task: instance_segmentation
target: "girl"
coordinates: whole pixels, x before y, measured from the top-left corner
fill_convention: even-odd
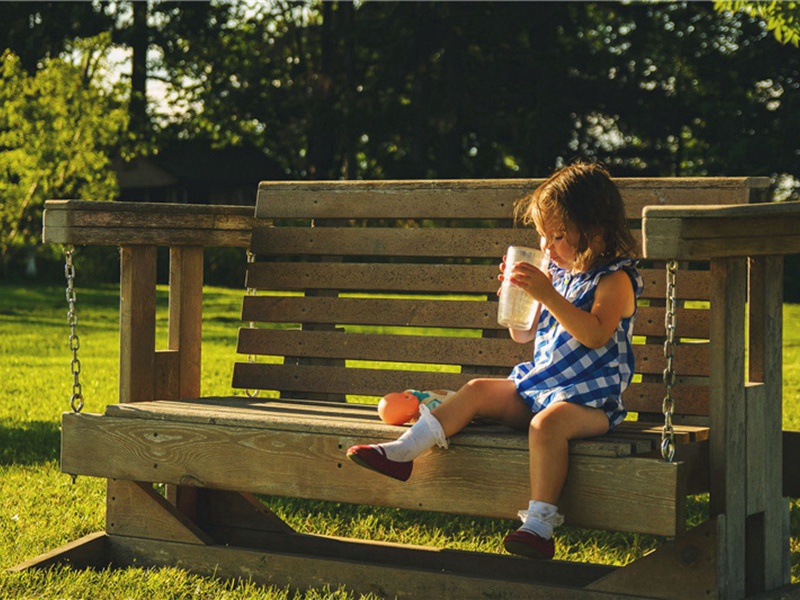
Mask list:
[[[510,330],[511,338],[520,343],[534,342],[533,361],[516,365],[508,379],[474,379],[432,412],[422,405],[420,419],[394,443],[351,446],[346,455],[358,464],[403,481],[410,477],[414,459],[434,445],[447,447],[447,438],[460,431],[476,417],[493,421],[529,432],[531,499],[527,511],[519,511],[524,524],[502,540],[507,551],[533,558],[552,558],[554,554],[553,529],[563,521],[556,505],[567,474],[569,440],[602,435],[615,427],[627,415],[620,397],[632,378],[634,363],[631,341],[637,299],[644,285],[630,256],[635,245],[626,224],[622,198],[606,170],[598,164],[576,163],[558,171],[516,206],[516,217],[526,224],[533,224],[541,237],[541,248],[550,254],[548,274],[527,263],[514,264],[511,281],[540,302],[540,311],[531,331]]]

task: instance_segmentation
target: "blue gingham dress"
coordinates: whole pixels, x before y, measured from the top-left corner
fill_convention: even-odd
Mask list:
[[[577,342],[543,305],[535,338],[533,361],[518,364],[508,377],[515,382],[519,394],[535,414],[553,403],[565,401],[602,409],[608,417],[610,431],[622,421],[627,413],[620,397],[630,382],[634,369],[634,357],[631,346],[634,316],[623,318],[607,344],[599,349],[592,349]],[[597,285],[602,276],[622,269],[630,276],[636,299],[642,294],[643,282],[633,259],[623,258],[583,273],[570,273],[551,262],[549,269],[555,289],[576,306],[587,312],[591,310]]]

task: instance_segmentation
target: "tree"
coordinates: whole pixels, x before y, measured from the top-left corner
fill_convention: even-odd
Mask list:
[[[791,43],[796,47],[800,46],[800,2],[790,1],[782,1],[760,2],[736,0],[715,0],[714,5],[715,9],[720,12],[744,12],[751,17],[757,18],[763,21],[768,31],[772,31],[776,39],[782,43]]]
[[[40,236],[42,207],[45,200],[62,198],[111,199],[116,195],[116,180],[110,165],[110,158],[119,146],[128,123],[127,110],[119,87],[104,88],[96,81],[111,40],[108,34],[77,41],[68,48],[70,58],[49,58],[44,60],[42,68],[32,75],[26,73],[19,57],[9,51],[3,54],[0,75],[0,196],[3,200],[0,211],[0,267],[7,268],[13,253],[24,245],[35,243]]]

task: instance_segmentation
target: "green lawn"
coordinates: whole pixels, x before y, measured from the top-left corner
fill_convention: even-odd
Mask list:
[[[60,598],[353,598],[348,590],[312,590],[297,596],[283,589],[262,590],[247,584],[234,585],[208,578],[195,577],[177,569],[72,572],[63,570],[10,575],[4,569],[86,534],[103,528],[104,485],[100,480],[79,477],[75,483],[58,471],[59,418],[67,408],[71,385],[64,291],[60,286],[24,288],[0,284],[0,379],[3,383],[0,414],[0,597]],[[266,502],[296,529],[307,532],[376,539],[458,549],[497,552],[502,538],[514,522],[449,516],[388,509],[266,498]],[[118,291],[114,286],[78,290],[80,350],[86,411],[98,412],[117,395]],[[204,295],[203,394],[229,394],[242,291],[208,288]],[[582,530],[564,527],[558,530],[559,559],[625,564],[662,542],[654,537]],[[785,309],[784,360],[785,428],[800,430],[800,305],[786,305]],[[800,503],[792,501],[792,581],[800,580]],[[165,346],[166,290],[159,289],[160,346]],[[701,498],[693,502],[692,519],[700,519],[706,507]]]

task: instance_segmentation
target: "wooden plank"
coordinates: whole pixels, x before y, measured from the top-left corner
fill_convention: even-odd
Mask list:
[[[744,303],[738,299],[744,298],[746,282],[746,259],[724,259],[712,260],[712,306],[720,307],[712,312],[711,333],[714,350],[711,354],[711,427],[714,433],[710,440],[710,508],[712,516],[725,514],[723,535],[726,542],[720,549],[718,580],[726,586],[720,591],[726,597],[743,597],[745,592],[745,564],[746,472],[742,467],[746,460],[746,426],[744,388]]]
[[[346,459],[343,452],[352,444],[377,441],[381,439],[212,424],[166,422],[147,419],[127,419],[81,413],[63,415],[66,454],[62,458],[63,469],[68,473],[145,481],[152,481],[336,501],[352,501],[356,489],[362,503],[512,519],[528,500],[528,451],[462,446],[454,440],[449,451],[434,450],[416,461],[412,480],[404,484],[362,469]],[[572,456],[568,481],[559,503],[571,524],[673,536],[683,525],[680,520],[683,509],[682,465],[649,459]],[[498,494],[496,481],[503,481],[506,493]]]
[[[506,330],[497,321],[497,303],[493,301],[445,300],[423,300],[372,298],[346,298],[283,296],[245,296],[243,300],[242,321],[288,323],[328,323],[362,325],[385,325],[407,327],[431,327]],[[709,334],[709,317],[707,309],[678,309],[677,316],[680,337],[707,339]],[[664,307],[639,307],[634,327],[634,335],[651,336],[664,336]]]
[[[242,321],[289,323],[326,323],[364,325],[386,325],[406,327],[432,327],[488,329],[506,330],[497,321],[497,303],[478,300],[412,300],[406,299],[273,296],[245,296],[243,302]]]
[[[398,547],[392,544],[338,539],[323,543],[310,536],[285,536],[273,543],[274,551],[218,546],[201,547],[112,535],[110,544],[116,563],[122,566],[159,567],[186,565],[196,574],[228,580],[247,580],[259,585],[284,587],[299,590],[345,587],[362,596],[404,598],[517,598],[534,596],[556,600],[570,600],[577,597],[588,600],[621,600],[622,596],[599,591],[584,591],[577,587],[601,576],[602,572],[596,567],[549,561],[540,564],[517,557],[484,555],[420,547]]]
[[[764,529],[764,586],[768,591],[789,583],[790,579],[783,567],[789,556],[789,539],[782,528],[786,509],[782,483],[783,469],[782,427],[783,379],[782,367],[783,295],[783,260],[778,257],[751,259],[751,283],[750,288],[751,306],[755,302],[757,310],[751,314],[751,320],[758,319],[760,324],[750,338],[752,344],[754,335],[760,335],[762,341],[755,346],[755,351],[761,354],[759,361],[764,384],[763,436],[764,440],[762,457],[758,461],[764,474],[764,486],[763,491],[765,504],[763,525]]]
[[[174,350],[160,350],[155,351],[154,364],[154,399],[176,399],[180,397],[179,393],[180,385],[180,357],[178,351]]]
[[[119,396],[121,402],[132,402],[153,400],[155,396],[155,333],[156,287],[156,248],[152,246],[122,246],[120,254],[121,267],[120,290],[120,355]]]
[[[662,403],[665,392],[664,383],[632,383],[626,390],[623,395],[624,404],[629,411],[637,412],[656,413],[660,414],[662,410]],[[675,415],[709,415],[709,389],[707,385],[683,385],[679,383],[673,389],[673,395],[675,402]]]
[[[280,399],[258,402],[248,401],[239,396],[183,402],[162,401],[132,405],[110,405],[106,411],[107,416],[179,422],[251,427],[363,437],[376,435],[390,439],[398,437],[406,430],[402,427],[388,426],[379,421],[375,405],[344,404],[337,402]],[[625,421],[612,434],[583,440],[574,440],[570,445],[570,453],[593,456],[620,457],[650,452],[656,443],[660,443],[661,428],[650,424]],[[477,423],[466,428],[454,438],[460,446],[516,449],[523,451],[527,449],[527,436],[522,432],[499,426]],[[708,438],[707,428],[678,425],[676,429],[676,442],[683,445]]]
[[[491,366],[513,365],[530,359],[532,352],[530,346],[519,344],[510,339],[472,338],[434,336],[363,334],[344,334],[340,332],[314,331],[295,331],[241,328],[237,351],[242,354],[295,356],[300,357],[336,358],[382,361],[396,361],[416,363],[453,364],[481,364]]]
[[[101,202],[52,200],[45,202],[43,240],[47,243],[59,243],[105,245],[142,245],[240,246],[247,247],[254,222],[253,209],[249,207],[184,205],[159,203]]]
[[[288,250],[293,254],[308,255],[387,256],[465,257],[496,258],[498,265],[510,244],[539,247],[539,236],[533,228],[474,228],[434,227],[413,228],[409,227],[256,227],[253,232],[251,250],[258,255],[286,255]]]
[[[458,389],[477,376],[476,374],[447,373],[426,371],[372,369],[362,368],[339,368],[331,367],[234,363],[233,387],[240,389],[268,389],[286,391],[304,391],[317,392],[326,391],[349,394],[382,396],[391,391],[402,391],[406,389]]]
[[[255,263],[248,268],[247,285],[258,289],[286,290],[329,289],[348,291],[398,292],[490,293],[495,295],[499,287],[497,265],[453,265],[334,263]]]
[[[497,180],[353,181],[320,182],[316,181],[262,182],[259,187],[256,213],[258,218],[337,218],[347,214],[349,218],[426,218],[503,219],[512,217],[514,202],[533,191],[543,180],[502,179]],[[644,207],[650,205],[743,203],[748,201],[751,189],[759,189],[768,185],[768,178],[615,178],[631,218],[639,218]]]
[[[202,336],[203,262],[203,247],[182,247],[170,249],[169,338],[169,348],[179,352],[179,377],[178,398],[187,398],[198,397],[201,392]]]
[[[643,245],[646,257],[656,259],[698,259],[714,257],[785,255],[800,252],[800,202],[784,202],[735,207],[727,206],[705,207],[649,207],[644,211],[643,224],[644,240]]]
[[[239,389],[255,389],[291,391],[328,391],[345,394],[373,396],[380,397],[391,391],[401,391],[407,389],[458,389],[472,379],[481,376],[498,376],[491,373],[444,373],[427,371],[375,369],[350,367],[346,368],[332,368],[288,365],[235,363],[232,387]],[[649,383],[632,383],[623,395],[628,410],[639,412],[656,412],[660,414],[664,390],[663,384]],[[708,415],[708,386],[679,385],[675,387],[676,415]]]
[[[499,287],[497,279],[498,265],[394,264],[353,263],[281,263],[255,263],[248,269],[247,286],[263,290],[300,291],[308,289],[331,289],[343,291],[370,292],[423,293],[428,292],[482,294],[495,295]],[[694,271],[680,270],[677,275],[677,298],[691,300],[708,300],[709,276],[708,271]],[[666,287],[664,271],[659,269],[642,269],[640,273],[645,283],[644,298],[664,298]]]
[[[107,542],[108,535],[103,531],[89,534],[36,557],[13,566],[7,570],[11,573],[20,573],[32,569],[45,569],[60,565],[64,565],[77,570],[90,568],[99,569],[107,568],[111,564],[112,560]]]

